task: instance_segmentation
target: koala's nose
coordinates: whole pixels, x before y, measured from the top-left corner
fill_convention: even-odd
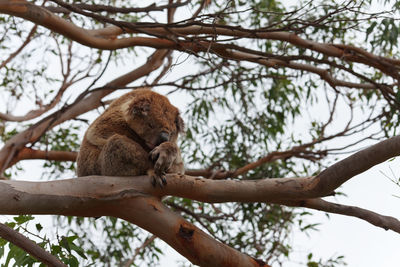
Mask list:
[[[160,144],[164,142],[169,141],[169,133],[164,131],[162,131],[159,136],[159,142]]]

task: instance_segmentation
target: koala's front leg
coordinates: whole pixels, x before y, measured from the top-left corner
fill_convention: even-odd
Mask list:
[[[134,176],[146,174],[146,171],[152,167],[152,162],[147,157],[147,152],[137,143],[125,136],[117,134],[114,134],[112,137],[108,138],[99,156],[99,165],[101,168],[101,175],[120,176]]]
[[[167,184],[166,180],[165,175],[168,171],[174,164],[177,158],[181,159],[180,158],[179,153],[179,149],[175,143],[171,142],[163,142],[152,150],[149,155],[151,160],[154,162],[154,170],[150,170],[149,176],[152,176],[152,184],[155,186],[157,182],[161,187]]]

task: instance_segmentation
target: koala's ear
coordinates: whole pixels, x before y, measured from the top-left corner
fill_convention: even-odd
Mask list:
[[[150,110],[150,101],[146,99],[140,99],[136,100],[133,100],[130,106],[130,114],[133,116],[138,116],[136,115],[143,116],[147,116]]]
[[[183,131],[184,133],[184,122],[180,115],[178,114],[175,120],[176,125],[178,132],[182,133]]]

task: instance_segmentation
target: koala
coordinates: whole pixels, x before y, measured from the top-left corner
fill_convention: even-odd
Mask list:
[[[184,173],[184,168],[177,142],[178,135],[183,131],[184,124],[177,108],[171,104],[166,97],[147,89],[138,89],[123,95],[114,101],[110,105],[88,128],[83,139],[77,159],[77,177],[92,175],[117,176],[127,176],[150,175],[153,186],[158,184],[162,187],[167,184],[165,173]]]

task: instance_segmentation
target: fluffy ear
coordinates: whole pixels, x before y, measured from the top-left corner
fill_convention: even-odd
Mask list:
[[[136,115],[143,116],[147,116],[150,110],[150,101],[147,99],[134,99],[130,105],[129,112],[132,116],[138,116]]]
[[[175,120],[176,126],[179,133],[180,131],[180,133],[184,132],[184,122],[182,118],[181,118],[179,114],[178,114]]]

